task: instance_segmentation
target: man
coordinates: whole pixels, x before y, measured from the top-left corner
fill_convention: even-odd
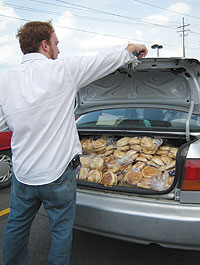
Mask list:
[[[50,22],[28,22],[19,29],[17,35],[23,55],[22,64],[16,69],[2,75],[0,85],[0,131],[11,130],[13,133],[11,142],[13,165],[13,175],[11,189],[10,211],[4,236],[3,265],[27,265],[28,253],[28,242],[30,226],[42,202],[49,216],[51,238],[52,242],[48,260],[49,264],[56,265],[69,265],[72,234],[72,229],[74,221],[76,197],[75,169],[78,160],[77,155],[81,153],[81,148],[74,118],[74,103],[77,90],[93,81],[113,72],[121,66],[130,62],[136,66],[138,61],[133,54],[139,53],[139,58],[147,55],[147,48],[141,44],[128,44],[126,48],[122,47],[116,47],[100,52],[94,56],[74,56],[61,59],[56,59],[59,53],[58,40],[53,27]]]

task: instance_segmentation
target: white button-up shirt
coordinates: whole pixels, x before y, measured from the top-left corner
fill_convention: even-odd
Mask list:
[[[11,130],[13,133],[11,141],[13,168],[16,177],[20,182],[31,185],[40,185],[52,182],[58,178],[64,171],[73,157],[77,154],[81,154],[81,147],[74,117],[74,101],[77,90],[86,85],[114,71],[121,66],[131,62],[136,65],[138,60],[121,46],[117,46],[110,49],[100,52],[94,56],[74,56],[53,60],[49,59],[40,53],[31,53],[23,56],[22,64],[18,68],[2,74],[0,81],[0,131]]]

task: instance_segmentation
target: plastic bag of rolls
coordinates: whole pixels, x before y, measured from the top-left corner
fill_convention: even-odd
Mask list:
[[[175,176],[176,156],[178,149],[169,144],[165,144],[162,139],[150,137],[123,137],[119,138],[111,137],[88,137],[82,139],[81,142],[83,153],[80,159],[81,161],[81,165],[78,171],[77,178],[84,181],[99,183],[110,187],[117,185],[162,191],[168,189],[172,184]]]

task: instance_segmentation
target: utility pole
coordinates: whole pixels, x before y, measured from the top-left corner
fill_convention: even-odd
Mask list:
[[[183,25],[176,28],[178,28],[182,29],[176,32],[180,33],[181,31],[182,36],[181,34],[182,38],[183,50],[183,58],[185,58],[185,37],[189,35],[184,33],[190,31],[189,29],[185,29],[185,27],[187,27],[191,24],[187,24],[187,26],[184,22],[184,16],[183,18]]]

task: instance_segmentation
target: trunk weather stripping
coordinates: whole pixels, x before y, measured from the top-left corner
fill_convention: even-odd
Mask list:
[[[194,93],[194,89],[192,85],[190,87],[190,106],[186,121],[186,139],[188,143],[190,140],[190,120],[193,112],[194,106],[194,99],[195,101],[194,96],[195,98]],[[193,80],[196,86],[198,87],[198,83],[196,79],[194,77]],[[193,76],[194,75],[189,75],[189,77]]]
[[[192,114],[194,106],[194,91],[192,87],[191,88],[190,103],[191,103],[190,106],[186,121],[186,139],[188,143],[190,140],[190,121]]]

